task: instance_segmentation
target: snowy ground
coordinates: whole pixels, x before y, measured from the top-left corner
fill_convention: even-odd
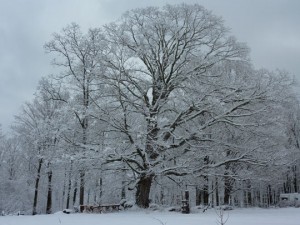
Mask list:
[[[24,216],[0,216],[0,225],[163,225],[214,225],[218,224],[216,212],[213,209],[204,213],[194,213],[186,215],[184,214],[173,212],[151,212],[147,211],[131,212],[123,212],[100,214],[64,214],[60,212],[50,215]],[[226,225],[300,225],[300,208],[268,209],[236,209],[232,211],[229,211],[229,218]]]

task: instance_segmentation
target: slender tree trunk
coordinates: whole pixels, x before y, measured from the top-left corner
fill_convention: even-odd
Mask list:
[[[90,203],[90,189],[88,189],[87,201],[87,205],[91,204]]]
[[[122,183],[121,195],[121,199],[126,199],[126,181],[123,180]]]
[[[268,202],[268,206],[272,205],[273,201],[272,190],[271,185],[268,185],[267,188]]]
[[[210,175],[208,178],[208,204],[214,207],[215,207],[213,204],[213,187],[214,189],[213,184],[212,178]]]
[[[50,164],[48,164],[48,169],[49,169],[48,174],[48,190],[47,197],[46,212],[47,214],[51,214],[52,212],[52,171],[49,167],[50,167]]]
[[[80,179],[79,202],[80,205],[84,205],[85,180],[85,168],[82,168],[81,172],[80,170]],[[87,143],[87,133],[88,123],[88,119],[86,116],[83,121],[82,130],[83,128],[83,137],[82,141],[83,145],[86,145]],[[86,108],[88,105],[88,92],[86,92],[84,91],[85,96],[84,99],[84,104]],[[86,147],[84,147],[84,152],[86,151]]]
[[[240,181],[239,184],[239,189],[240,187],[239,194],[239,198],[238,198],[240,202],[240,207],[243,208],[244,208],[244,204],[245,200],[244,195],[245,197],[244,191],[245,193],[244,188],[244,181]]]
[[[159,201],[161,205],[164,205],[165,203],[165,201],[164,188],[161,184],[160,189],[160,200]]]
[[[139,207],[144,208],[148,208],[149,206],[150,200],[149,198],[151,186],[153,178],[153,176],[142,176],[138,182],[137,185],[136,199],[136,203]]]
[[[259,197],[260,201],[260,207],[264,207],[264,192],[263,194],[264,191],[261,184],[260,185]]]
[[[32,215],[36,215],[37,213],[37,207],[38,191],[40,178],[41,168],[43,163],[43,159],[39,159],[38,163],[38,167],[37,174],[35,182],[35,188],[34,197],[33,208]]]
[[[198,186],[196,186],[196,206],[200,205],[201,203],[201,192]]]
[[[80,205],[84,205],[84,189],[85,191],[84,187],[85,183],[85,178],[84,180],[85,176],[85,171],[83,170],[81,171],[80,172],[80,188],[79,199],[79,203]]]
[[[99,205],[101,203],[103,194],[103,186],[102,173],[99,179]]]
[[[251,207],[253,203],[252,202],[252,195],[251,191],[252,190],[248,191],[247,198],[248,196],[248,202],[247,200],[248,206],[246,207]]]
[[[76,203],[77,193],[77,178],[76,176],[74,185],[73,200],[73,207]]]
[[[73,162],[71,159],[70,168],[68,180],[68,183],[67,196],[66,208],[69,209],[70,205],[71,191],[71,187],[72,183],[71,180],[72,170]]]
[[[293,166],[293,178],[294,192],[297,193],[298,192],[298,188],[297,173],[297,166]]]
[[[230,205],[230,198],[233,186],[233,179],[227,175],[229,175],[230,166],[231,168],[230,164],[227,163],[225,166],[224,181],[224,204]],[[227,149],[226,156],[229,157],[231,153],[229,150],[228,151]]]
[[[99,188],[99,183],[96,179],[96,185],[94,191],[94,202],[96,205],[97,201],[97,192]]]
[[[123,172],[122,182],[121,186],[122,184],[121,195],[121,199],[126,199],[126,170],[125,165],[123,169],[122,173]]]
[[[204,204],[205,205],[209,204],[209,200],[208,187],[208,178],[206,175],[204,178],[204,183],[203,188],[200,192],[200,196],[201,200],[200,199],[200,204]]]
[[[214,177],[213,180],[213,191],[214,189],[213,193],[213,197],[214,207],[219,206],[218,195],[219,197],[218,188],[218,182],[217,177]]]
[[[64,205],[65,196],[66,188],[66,179],[67,175],[66,166],[64,169],[64,175],[63,190],[61,202],[61,206],[63,209]]]

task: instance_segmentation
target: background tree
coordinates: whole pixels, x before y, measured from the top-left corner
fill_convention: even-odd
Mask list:
[[[55,78],[66,84],[71,93],[72,99],[71,106],[81,129],[81,155],[85,158],[86,150],[86,145],[89,144],[89,123],[91,122],[90,109],[93,103],[91,99],[92,94],[97,90],[98,86],[95,85],[99,82],[97,79],[101,73],[102,68],[98,60],[103,48],[102,43],[102,39],[103,37],[100,29],[91,29],[84,35],[77,24],[72,24],[61,31],[63,32],[60,34],[54,34],[52,41],[48,42],[45,46],[46,51],[50,53],[55,53],[57,57],[53,60],[53,64],[61,68],[63,72]],[[80,174],[80,205],[84,205],[84,191],[85,169],[83,165]],[[55,99],[59,101],[63,99]]]
[[[51,213],[52,201],[52,186],[51,182],[52,178],[52,173],[51,162],[55,155],[58,141],[60,136],[62,121],[59,121],[64,118],[60,112],[61,102],[52,101],[42,87],[49,84],[47,80],[43,79],[40,83],[40,87],[33,102],[25,104],[22,110],[22,114],[16,117],[17,124],[14,128],[23,142],[31,148],[33,152],[29,155],[37,160],[38,163],[37,168],[37,173],[35,181],[35,186],[33,206],[33,215],[37,214],[38,191],[42,171],[42,167],[45,163],[47,167],[48,183],[47,210],[47,213]]]

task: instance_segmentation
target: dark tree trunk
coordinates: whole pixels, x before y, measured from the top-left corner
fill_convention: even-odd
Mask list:
[[[291,188],[292,184],[291,186],[291,180],[289,176],[289,174],[287,174],[287,176],[285,184],[285,193],[291,193]]]
[[[49,170],[48,173],[48,190],[47,197],[46,212],[47,214],[51,214],[52,212],[52,170]],[[48,166],[49,168],[49,165]]]
[[[121,195],[121,199],[126,199],[126,169],[124,166],[122,173],[123,171],[122,184]]]
[[[69,173],[68,182],[67,197],[66,208],[69,209],[70,205],[71,189],[72,181],[71,183],[72,168],[73,161],[71,160],[70,170]]]
[[[208,189],[208,185],[204,185],[203,190],[202,192],[201,190],[201,194],[202,198],[201,196],[203,204],[207,205],[209,202],[209,196]]]
[[[79,198],[79,205],[84,205],[84,201],[85,187],[85,170],[84,165],[82,169],[80,172],[80,181]],[[82,141],[83,145],[86,145],[87,143],[87,133],[88,123],[88,119],[86,116],[83,120],[82,128],[83,130],[83,137]],[[86,93],[84,90],[84,106],[87,107],[88,107],[88,89]],[[86,149],[84,146],[84,151],[85,153]]]
[[[268,191],[268,204],[269,206],[273,204],[273,200],[272,191],[271,185],[268,185],[267,189]]]
[[[61,205],[63,208],[64,204],[65,197],[66,187],[66,179],[67,175],[66,166],[65,168],[64,177],[63,188],[62,199],[62,203]]]
[[[146,161],[146,157],[142,157],[144,162],[143,168],[145,173],[149,172],[149,165],[153,161],[159,156],[161,151],[163,151],[162,147],[158,143],[158,135],[160,130],[157,119],[159,111],[159,105],[158,101],[163,102],[167,98],[171,91],[172,90],[156,84],[163,84],[162,77],[156,79],[153,84],[153,88],[152,93],[153,97],[151,107],[149,104],[149,116],[146,120],[147,124],[147,130],[145,150],[149,158],[150,162]],[[136,197],[136,203],[139,207],[144,208],[148,208],[150,201],[149,196],[153,178],[155,174],[148,175],[142,175],[139,180],[136,187],[137,188]],[[170,135],[166,135],[163,140],[166,141],[170,138]]]
[[[252,188],[250,183],[248,183],[248,188],[246,189],[248,189],[246,193],[247,193],[247,200],[248,206],[253,206],[253,200],[252,191],[251,193]]]
[[[84,181],[85,175],[85,171],[81,171],[80,174],[80,188],[79,199],[79,203],[80,205],[84,205],[84,187],[85,183]]]
[[[136,204],[140,207],[143,208],[148,208],[149,206],[150,201],[149,196],[152,182],[153,176],[142,176],[137,184],[136,200]]]
[[[101,176],[99,179],[99,204],[102,200],[103,192],[103,181]]]
[[[220,205],[219,199],[219,195],[218,182],[217,178],[216,176],[215,189],[215,200],[216,206],[215,207]]]
[[[74,186],[73,201],[73,207],[75,205],[77,196],[77,180],[78,176],[77,178],[76,176]]]
[[[294,192],[297,193],[298,192],[298,188],[297,175],[297,166],[293,166],[293,178]]]
[[[88,189],[87,201],[87,205],[91,204],[90,203],[90,189]]]
[[[37,207],[38,191],[39,183],[40,179],[41,169],[43,163],[43,159],[39,159],[38,166],[37,174],[35,182],[35,188],[34,197],[33,208],[32,215],[36,215],[37,213]]]
[[[228,205],[229,203],[230,205],[230,197],[232,189],[232,183],[230,178],[229,177],[225,177],[225,185],[224,189],[225,187],[224,196],[224,204]]]
[[[165,201],[164,187],[161,185],[160,192],[160,197],[159,201],[160,199],[160,204],[163,205],[164,205]]]
[[[196,206],[200,205],[201,203],[201,192],[198,186],[196,186]]]
[[[224,188],[225,188],[224,193],[224,204],[225,204],[229,205],[230,203],[230,198],[233,186],[233,182],[234,182],[232,178],[228,176],[229,174],[229,172],[227,171],[231,170],[231,166],[235,166],[233,165],[227,164],[225,165]],[[232,153],[228,150],[226,154],[228,156]]]
[[[154,113],[150,113],[149,119],[147,119],[147,133],[145,150],[150,159],[150,163],[156,159],[159,155],[159,148],[160,148],[157,144],[157,137],[159,129],[157,123],[158,122],[154,119],[157,114],[156,113],[157,110],[152,110],[149,111],[154,111]],[[151,175],[143,175],[140,177],[136,187],[137,188],[136,197],[136,203],[139,207],[144,208],[148,208],[149,206],[150,201],[149,196],[152,183],[152,180],[154,176],[154,174],[149,174]],[[146,162],[145,158],[143,158],[144,162],[144,170],[146,173],[149,169],[149,162]]]
[[[208,205],[209,203],[209,196],[211,193],[210,194],[208,190],[209,190],[208,186],[209,184],[208,180],[208,176],[204,176],[203,179],[204,177],[204,183],[203,188],[201,192],[201,196],[202,202],[203,204]],[[210,161],[209,156],[205,156],[203,161],[204,161],[205,166],[206,165],[208,165]]]
[[[126,181],[123,180],[122,183],[121,195],[121,199],[126,199]]]

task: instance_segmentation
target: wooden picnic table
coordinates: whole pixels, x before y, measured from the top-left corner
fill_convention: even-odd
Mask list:
[[[84,212],[97,213],[108,212],[119,211],[120,209],[120,204],[105,204],[101,205],[81,205],[80,208],[80,212]]]

